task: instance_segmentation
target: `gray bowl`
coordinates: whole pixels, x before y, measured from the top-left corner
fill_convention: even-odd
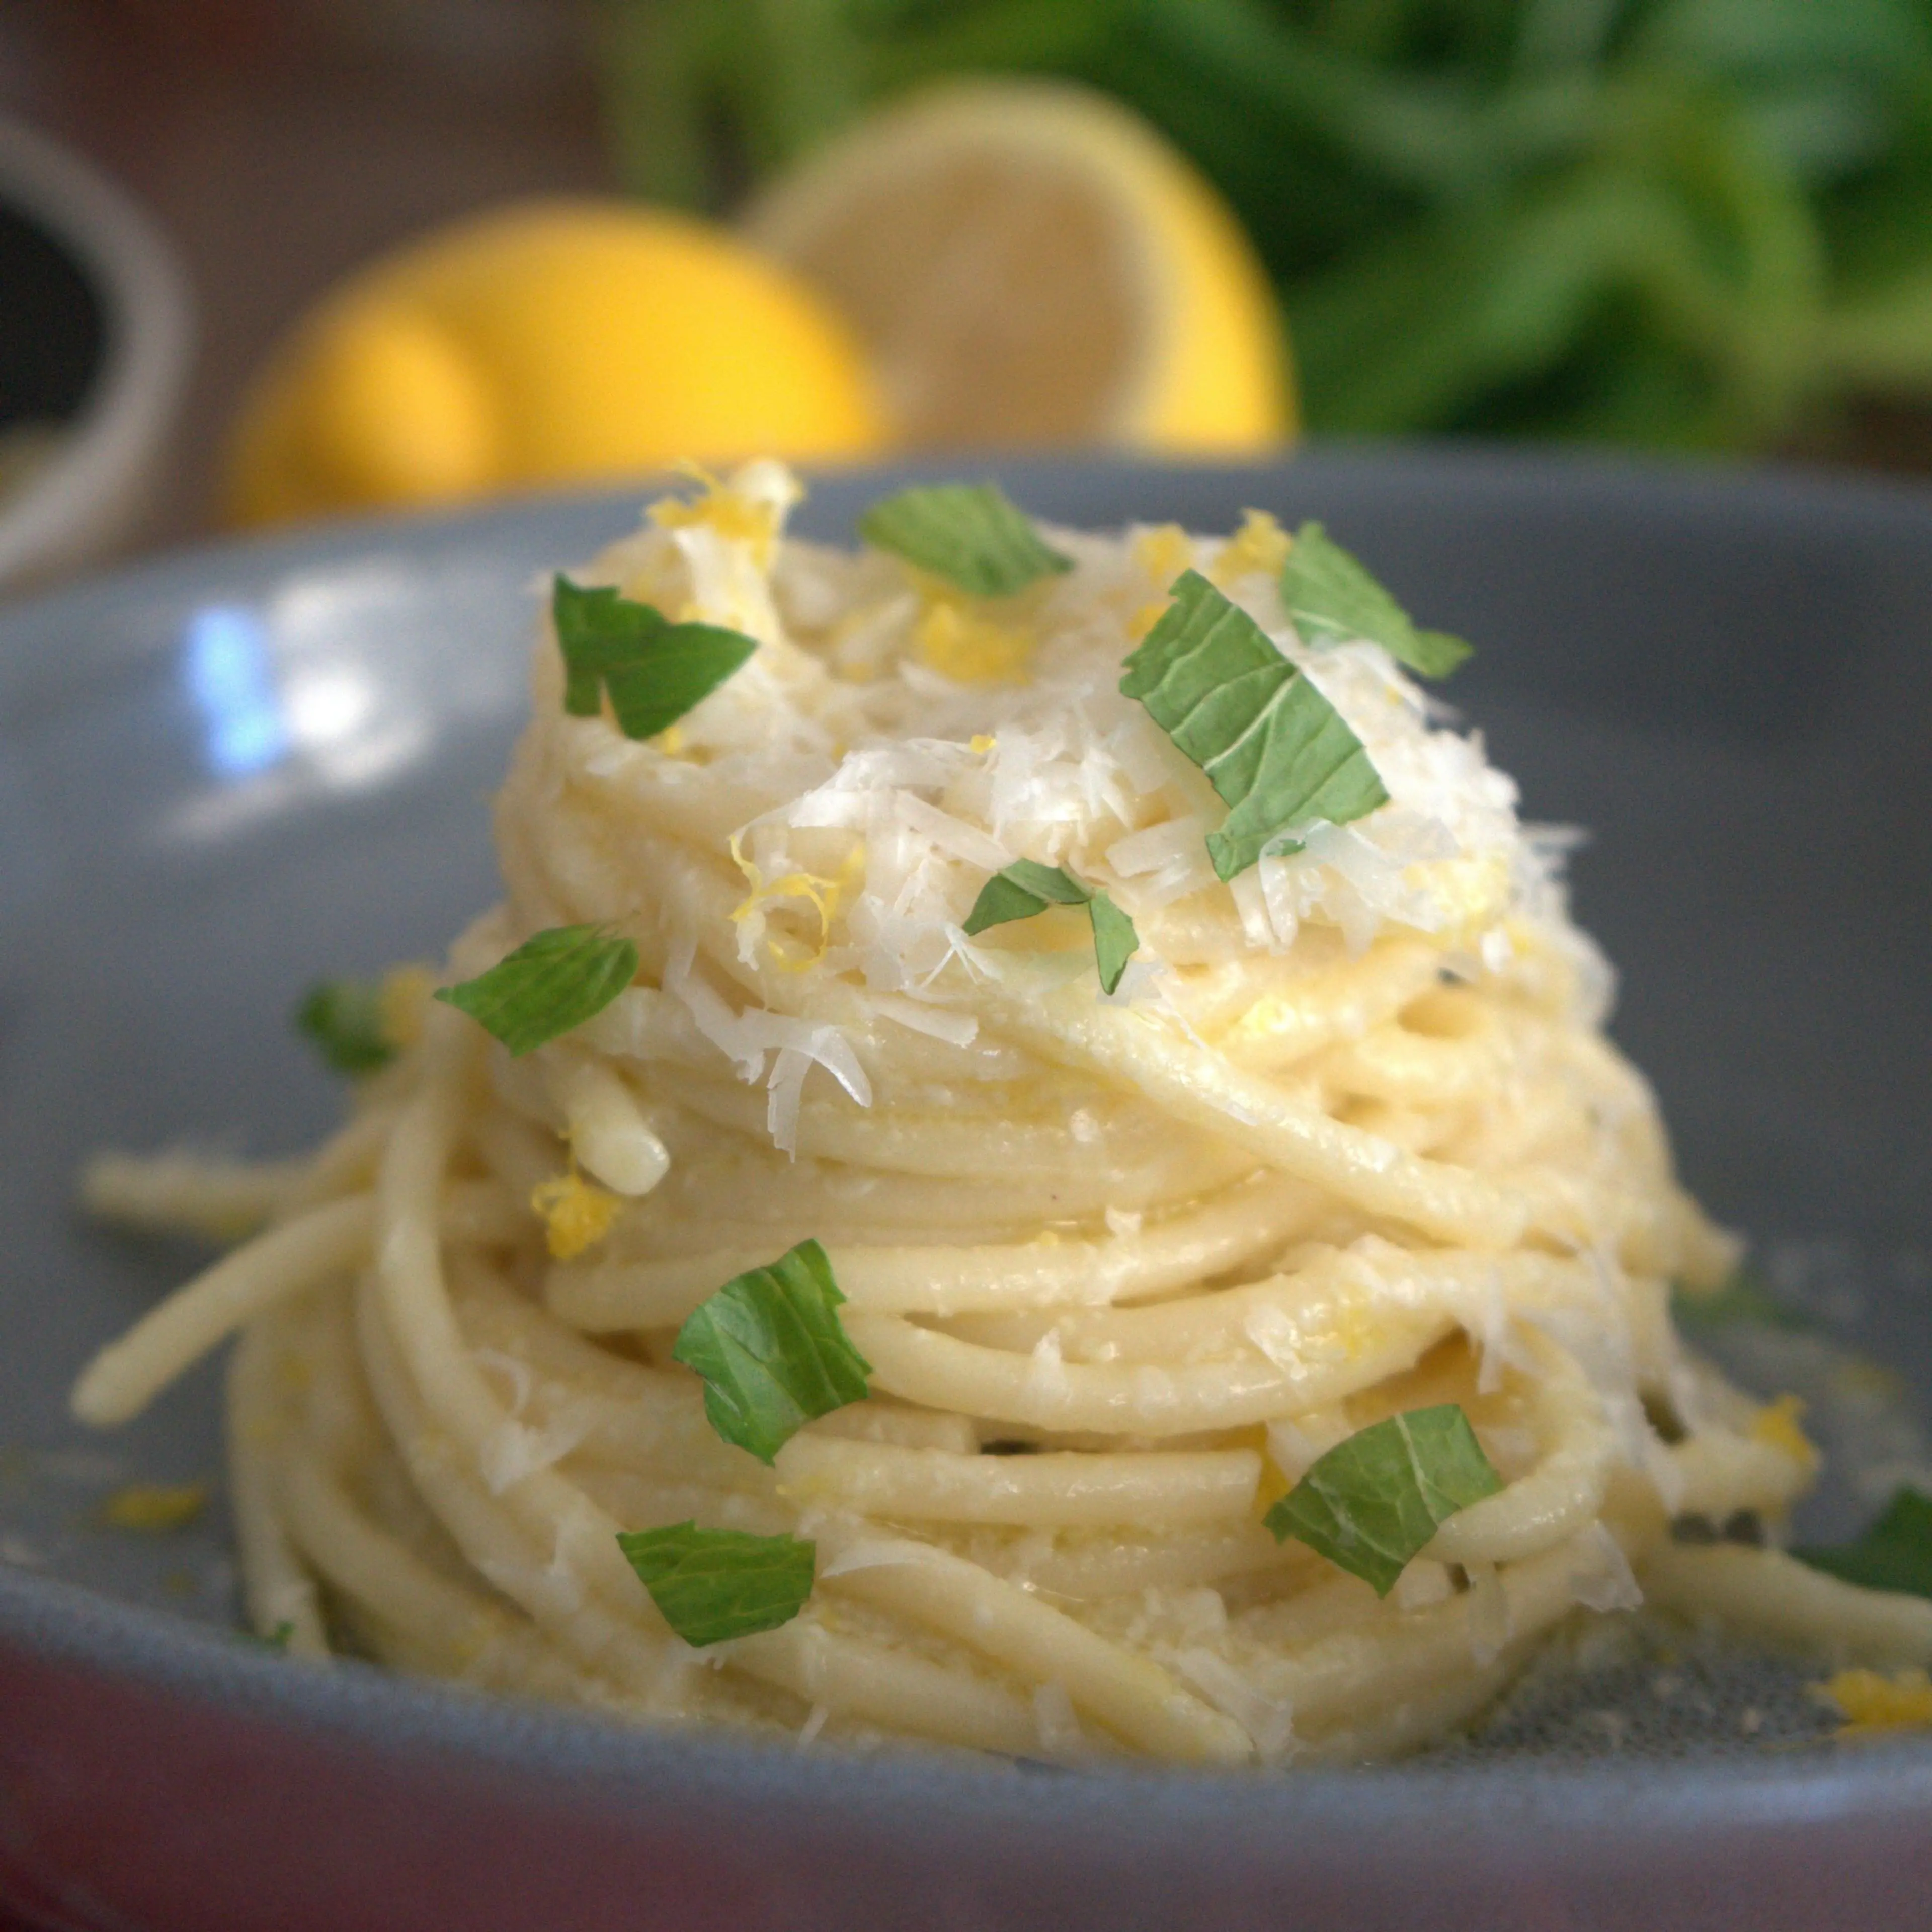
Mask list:
[[[849,1763],[716,1736],[645,1732],[346,1666],[305,1669],[224,1634],[232,1598],[219,1515],[175,1538],[131,1539],[88,1527],[92,1503],[117,1480],[198,1479],[219,1470],[214,1378],[200,1372],[123,1438],[83,1441],[64,1406],[76,1367],[190,1264],[86,1227],[66,1204],[86,1150],[187,1139],[292,1150],[328,1125],[336,1100],[286,1028],[290,1004],[310,980],[434,952],[494,891],[484,805],[520,721],[537,573],[588,554],[635,519],[632,495],[533,502],[440,521],[373,524],[182,556],[75,588],[0,618],[0,1220],[9,1236],[0,1346],[0,1900],[37,1924],[122,1928],[659,1928],[1753,1927],[1755,1930],[1920,1925],[1932,1890],[1932,1748],[1764,1750],[1714,1741],[1592,1762],[1562,1750],[1282,1778],[984,1768],[919,1753]],[[1530,812],[1595,828],[1576,868],[1580,910],[1624,970],[1618,1035],[1657,1080],[1691,1183],[1726,1220],[1834,1256],[1841,1326],[1924,1383],[1928,1360],[1932,939],[1932,496],[1904,489],[1456,454],[1311,456],[1265,469],[1011,462],[999,471],[1028,508],[1075,524],[1161,518],[1226,529],[1246,504],[1323,518],[1433,623],[1479,644],[1453,695],[1522,782]],[[808,533],[843,534],[878,476],[822,482],[801,518]]]

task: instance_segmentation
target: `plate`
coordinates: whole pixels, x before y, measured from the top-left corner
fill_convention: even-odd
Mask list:
[[[718,1736],[646,1732],[345,1666],[302,1668],[226,1634],[233,1586],[219,1514],[181,1536],[141,1539],[90,1526],[100,1496],[122,1480],[199,1480],[219,1472],[214,1376],[204,1369],[122,1436],[85,1438],[65,1418],[76,1368],[190,1262],[86,1226],[70,1208],[76,1165],[90,1148],[194,1140],[266,1152],[302,1148],[332,1121],[338,1097],[288,1030],[290,1006],[314,978],[431,954],[494,893],[485,804],[524,710],[528,640],[544,572],[586,557],[636,520],[633,494],[525,502],[443,520],[375,523],[182,556],[72,589],[0,616],[0,1210],[9,1238],[0,1359],[0,1900],[48,1924],[152,1928],[405,1927],[1189,1928],[1306,1924],[1866,1928],[1918,1922],[1932,1883],[1932,1748],[1794,1750],[1720,1739],[1682,1754],[1540,1749],[1286,1778],[989,1768],[928,1753],[850,1762]],[[1308,455],[1272,468],[1039,460],[995,466],[1026,508],[1069,524],[1167,519],[1227,530],[1245,505],[1324,520],[1429,622],[1479,644],[1453,695],[1522,783],[1529,814],[1594,829],[1574,867],[1580,912],[1623,970],[1618,1035],[1658,1084],[1688,1181],[1849,1340],[1914,1373],[1932,1362],[1932,1024],[1931,498],[1916,490],[1455,452]],[[914,472],[822,479],[800,518],[807,534],[842,536],[862,504]],[[1826,1495],[1819,1528],[1844,1526],[1857,1499]]]

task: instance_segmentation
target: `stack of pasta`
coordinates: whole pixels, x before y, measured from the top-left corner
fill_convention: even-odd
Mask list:
[[[720,1720],[854,1743],[905,1736],[1018,1756],[1271,1763],[1400,1753],[1478,1712],[1557,1626],[1654,1600],[1795,1637],[1831,1629],[1867,1661],[1923,1660],[1928,1606],[1853,1591],[1768,1547],[1672,1538],[1674,1520],[1779,1528],[1815,1461],[1786,1408],[1761,1409],[1685,1352],[1669,1318],[1672,1285],[1714,1286],[1735,1257],[1678,1186],[1651,1094],[1601,1034],[1609,975],[1564,909],[1560,840],[1519,823],[1513,788],[1415,682],[1461,649],[1414,626],[1344,551],[1253,512],[1232,537],[1040,530],[990,490],[917,491],[879,507],[856,552],[787,540],[791,477],[758,464],[673,498],[556,594],[496,826],[506,897],[456,942],[446,970],[391,975],[348,1125],[309,1161],[260,1168],[105,1156],[87,1183],[104,1213],[260,1231],[96,1360],[75,1398],[90,1420],[121,1420],[229,1332],[232,1493],[253,1622],[302,1656],[344,1647],[416,1670],[653,1719]]]

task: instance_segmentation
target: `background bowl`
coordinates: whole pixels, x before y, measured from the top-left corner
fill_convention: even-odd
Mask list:
[[[44,452],[16,488],[0,488],[0,591],[98,560],[136,529],[150,500],[157,460],[177,411],[192,355],[191,312],[186,285],[170,245],[140,211],[98,173],[19,122],[0,117],[0,435],[28,428]]]
[[[1208,1928],[1280,1925],[1822,1928],[1920,1925],[1932,1887],[1932,1748],[1778,1751],[1691,1718],[1646,1752],[1585,1761],[1559,1738],[1504,1756],[1285,1777],[987,1770],[934,1754],[809,1762],[737,1738],[646,1732],[344,1666],[303,1669],[213,1630],[232,1610],[219,1521],[170,1540],[116,1538],[85,1527],[90,1502],[115,1481],[205,1478],[220,1467],[213,1372],[198,1372],[123,1437],[82,1439],[65,1417],[76,1368],[188,1264],[80,1225],[66,1205],[86,1150],[190,1138],[292,1149],[328,1124],[337,1099],[286,1026],[290,1004],[313,978],[435,953],[495,890],[484,805],[520,718],[539,572],[584,557],[636,520],[630,495],[544,502],[194,554],[74,588],[0,617],[0,1214],[10,1237],[0,1315],[0,1417],[16,1448],[0,1484],[0,1899],[52,1924],[180,1928],[706,1927]],[[1441,453],[1223,469],[1054,461],[998,466],[1027,508],[1074,524],[1168,518],[1226,530],[1247,504],[1324,520],[1430,622],[1478,642],[1454,697],[1522,782],[1528,813],[1595,828],[1576,866],[1580,911],[1625,972],[1618,1034],[1658,1082],[1690,1183],[1779,1254],[1821,1258],[1841,1331],[1921,1377],[1932,1355],[1931,1079],[1932,896],[1932,498],[1872,487]],[[822,482],[800,518],[807,533],[838,536],[902,471]],[[1826,1497],[1819,1530],[1844,1528],[1850,1499]]]

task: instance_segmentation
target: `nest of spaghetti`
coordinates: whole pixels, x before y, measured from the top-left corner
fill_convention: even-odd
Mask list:
[[[1381,642],[1308,633],[1284,600],[1287,534],[1255,513],[1231,536],[1028,530],[1057,561],[1018,590],[971,591],[880,544],[844,551],[786,538],[794,482],[764,463],[674,495],[569,584],[752,640],[740,668],[668,727],[638,736],[546,628],[534,652],[532,716],[496,809],[504,895],[439,968],[392,974],[380,1004],[388,1063],[358,1081],[349,1124],[310,1160],[250,1168],[178,1156],[97,1160],[88,1198],[121,1219],[256,1232],[96,1361],[76,1396],[90,1420],[120,1420],[228,1333],[230,1477],[250,1619],[299,1657],[357,1652],[405,1668],[656,1721],[723,1723],[856,1745],[907,1738],[1011,1756],[1246,1764],[1384,1758],[1437,1739],[1481,1710],[1560,1627],[1652,1602],[1891,1663],[1926,1654],[1923,1610],[1807,1571],[1774,1546],[1816,1461],[1786,1408],[1760,1408],[1684,1348],[1670,1298],[1723,1280],[1736,1247],[1679,1190],[1652,1094],[1602,1034],[1610,975],[1564,909],[1560,836],[1519,822],[1514,788]],[[1226,797],[1121,680],[1189,571],[1252,624],[1353,732],[1385,796],[1347,823],[1316,817],[1226,879],[1208,850]],[[729,1437],[678,1339],[724,1287],[812,1243],[841,1296],[832,1321],[863,1372],[862,1396],[801,1415],[761,1454]],[[1490,1480],[1477,1501],[1432,1512],[1380,1573],[1282,1525],[1285,1504],[1380,1424],[1454,1408]],[[810,1546],[799,1600],[769,1627],[689,1641],[626,1541],[670,1527]],[[635,965],[590,1018],[521,1052],[431,994],[562,928],[628,944]],[[1103,896],[1132,927],[1132,956],[1096,970],[1093,908],[1076,895],[976,927],[988,883],[1019,866]],[[1672,1520],[1746,1514],[1770,1539],[1760,1549],[1673,1540]]]

